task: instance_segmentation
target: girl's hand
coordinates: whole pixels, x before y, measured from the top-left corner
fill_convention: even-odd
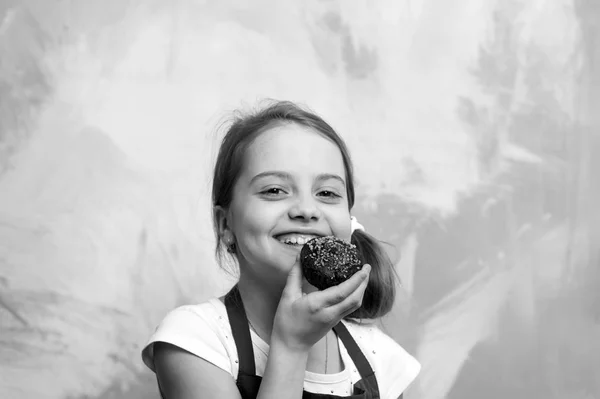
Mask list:
[[[289,274],[275,316],[272,335],[272,342],[279,343],[292,350],[307,351],[342,319],[360,307],[369,278],[371,266],[366,263],[361,270],[341,284],[319,291],[303,294],[302,289],[303,276],[298,259]]]

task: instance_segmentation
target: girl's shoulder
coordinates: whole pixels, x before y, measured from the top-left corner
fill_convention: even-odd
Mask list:
[[[219,298],[211,298],[204,302],[197,304],[182,305],[170,311],[160,322],[153,333],[142,351],[142,360],[151,370],[155,372],[154,359],[154,344],[158,342],[168,343],[178,347],[206,360],[220,368],[232,373],[231,358],[232,352],[236,352],[231,336],[231,330],[228,320],[225,305]]]
[[[157,329],[166,324],[179,323],[177,322],[184,321],[203,320],[210,323],[214,323],[215,321],[223,318],[227,314],[225,306],[221,299],[216,297],[212,297],[203,302],[196,304],[190,304],[182,305],[168,312],[157,328]]]
[[[197,304],[192,304],[182,305],[168,312],[155,329],[153,336],[161,332],[168,331],[194,335],[201,335],[207,327],[215,331],[220,331],[229,324],[223,321],[227,316],[226,309],[224,303],[218,298],[214,297]]]
[[[380,389],[383,393],[382,397],[392,397],[397,398],[416,378],[421,370],[421,366],[418,360],[405,350],[402,346],[383,331],[373,322],[366,322],[362,323],[342,321],[371,365],[376,375]]]

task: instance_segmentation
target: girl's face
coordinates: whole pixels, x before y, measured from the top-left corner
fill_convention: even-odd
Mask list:
[[[313,237],[331,235],[350,241],[350,217],[346,191],[345,170],[341,151],[335,144],[310,128],[290,123],[271,127],[261,133],[249,147],[246,153],[242,172],[235,184],[232,203],[226,213],[228,234],[232,234],[235,239],[240,267],[252,271],[260,277],[279,279],[287,274],[293,265],[303,244]]]

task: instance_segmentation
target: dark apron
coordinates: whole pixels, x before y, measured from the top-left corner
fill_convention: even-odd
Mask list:
[[[253,348],[251,339],[249,325],[239,291],[236,284],[225,297],[225,303],[239,358],[239,371],[236,383],[243,399],[256,399],[262,378],[256,374]],[[345,326],[340,322],[333,329],[337,336],[341,339],[362,378],[353,386],[353,394],[349,396],[341,396],[326,394],[319,394],[303,391],[302,399],[380,399],[379,391],[376,377],[369,363]]]

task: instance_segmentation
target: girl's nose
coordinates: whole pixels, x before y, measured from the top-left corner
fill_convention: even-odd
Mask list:
[[[319,220],[321,216],[321,212],[316,201],[312,198],[299,198],[293,205],[289,210],[289,214],[290,218],[294,219],[311,220]]]

